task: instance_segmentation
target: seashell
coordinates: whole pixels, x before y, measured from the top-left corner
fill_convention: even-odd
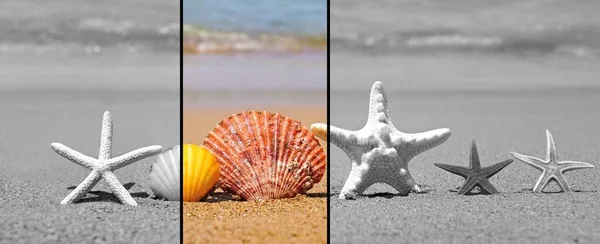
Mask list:
[[[211,192],[218,181],[220,172],[219,165],[216,157],[204,148],[193,144],[183,144],[183,154],[183,201],[190,201],[192,202],[199,201],[204,198],[207,194]]]
[[[180,189],[180,146],[177,145],[172,148],[165,151],[157,156],[154,163],[151,167],[150,178],[150,187],[153,193],[157,196],[165,198],[171,201],[179,201],[181,198]]]
[[[327,141],[327,135],[328,131],[327,124],[319,123],[315,123],[311,125],[311,132],[317,137],[322,140]]]
[[[321,181],[326,168],[326,156],[323,149],[311,131],[304,127],[300,122],[277,113],[250,111],[245,111],[229,117],[220,122],[204,141],[204,146],[218,158],[221,169],[221,176],[219,180],[219,187],[239,196],[245,200],[263,200],[294,197],[298,194],[304,194],[316,184]]]

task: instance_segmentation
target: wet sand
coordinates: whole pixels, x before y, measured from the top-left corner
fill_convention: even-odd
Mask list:
[[[80,61],[81,70],[48,63],[45,68],[42,62],[27,69],[19,63],[4,63],[0,74],[9,80],[20,81],[22,86],[12,87],[12,81],[4,80],[0,94],[1,105],[0,128],[0,213],[0,242],[5,243],[178,243],[180,238],[180,202],[171,202],[155,199],[149,185],[149,170],[155,158],[148,158],[115,171],[117,177],[140,206],[134,207],[122,204],[102,180],[78,203],[66,205],[59,204],[73,189],[87,177],[90,171],[56,154],[49,146],[54,142],[60,142],[86,155],[97,157],[99,148],[102,117],[105,111],[110,111],[113,119],[113,156],[117,156],[138,148],[151,145],[162,145],[164,150],[180,143],[179,89],[170,89],[170,80],[177,82],[178,72],[164,67],[158,72],[139,63],[134,67],[116,69],[111,73],[108,68],[95,70]],[[127,89],[143,83],[144,69],[149,73],[161,74],[154,81],[152,77],[145,77],[152,85],[153,89]],[[121,80],[120,86],[103,78]],[[105,90],[96,89],[104,84]]]
[[[529,64],[529,68],[518,67],[528,62],[502,63],[500,67],[482,61],[462,62],[415,58],[413,63],[403,57],[395,61],[384,58],[378,60],[339,61],[332,73],[331,125],[354,130],[362,128],[367,118],[369,88],[376,79],[384,82],[392,121],[400,131],[411,133],[440,128],[450,128],[453,134],[445,143],[413,158],[408,167],[413,177],[426,193],[399,197],[393,188],[383,184],[377,184],[367,189],[362,197],[354,201],[338,199],[351,167],[349,159],[339,148],[332,146],[330,150],[331,218],[330,229],[331,243],[359,243],[366,242],[389,243],[595,243],[600,241],[600,205],[598,201],[600,185],[600,126],[600,115],[597,107],[600,102],[600,90],[591,83],[592,77],[600,77],[591,70],[584,71],[588,66],[561,66]],[[553,182],[544,190],[550,193],[536,194],[531,192],[541,172],[517,160],[489,180],[502,194],[462,196],[455,194],[465,179],[433,166],[434,162],[468,167],[470,139],[476,140],[483,167],[509,159],[512,151],[540,158],[546,158],[546,129],[550,130],[556,143],[559,159],[581,161],[595,164],[596,168],[567,172],[565,176],[574,193],[558,193],[559,187]],[[357,90],[342,89],[354,83]],[[569,85],[570,80],[581,86]],[[373,71],[363,73],[359,68]],[[431,67],[435,67],[436,73],[431,72]]]
[[[289,199],[283,199],[261,202],[249,202],[236,200],[230,195],[218,190],[204,202],[184,202],[183,213],[183,223],[184,243],[326,243],[327,239],[327,173],[321,182],[309,191],[307,195]],[[279,113],[300,121],[307,127],[316,122],[327,122],[326,110],[322,107],[285,107],[263,106],[241,106],[237,108],[210,109],[190,108],[184,108],[184,143],[192,143],[201,145],[205,136],[223,119],[235,113],[248,109],[266,110]],[[325,142],[321,141],[326,151]]]

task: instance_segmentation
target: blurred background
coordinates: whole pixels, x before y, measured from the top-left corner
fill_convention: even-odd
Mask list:
[[[326,92],[327,2],[322,0],[295,1],[279,0],[247,1],[241,0],[225,1],[210,1],[184,0],[184,38],[184,97],[186,106],[198,106],[211,107],[237,105],[271,105],[275,103],[296,106],[300,106],[309,104],[325,106]]]

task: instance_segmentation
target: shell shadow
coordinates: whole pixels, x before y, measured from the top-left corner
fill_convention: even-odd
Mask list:
[[[100,191],[89,191],[88,194],[93,194],[97,196],[91,197],[85,197],[78,201],[77,203],[93,202],[109,202],[122,203],[112,192]],[[149,195],[145,192],[139,192],[135,193],[130,193],[131,196],[135,198],[147,198],[151,195]],[[130,182],[123,185],[125,189],[129,190],[129,189],[135,185],[135,183],[134,182]],[[67,187],[67,189],[72,190],[76,188],[76,186],[70,186],[72,187]]]
[[[237,198],[234,197],[233,194],[226,192],[212,192],[214,193],[208,195],[204,198],[199,201],[203,202],[207,202],[212,203],[227,201],[231,200],[236,201],[242,201],[241,199]]]
[[[312,198],[325,198],[329,196],[331,194],[323,193],[325,192],[321,192],[319,193],[307,193],[306,196]]]

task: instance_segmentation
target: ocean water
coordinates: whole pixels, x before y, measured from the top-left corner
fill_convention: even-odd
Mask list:
[[[143,54],[175,54],[180,52],[180,5],[177,1],[143,0],[118,1],[114,0],[101,1],[83,0],[30,1],[7,0],[2,2],[0,10],[0,54],[13,54],[17,55],[28,54],[58,54],[62,53],[73,54],[126,54],[130,55]]]
[[[383,82],[387,90],[406,91],[422,90],[427,91],[468,90],[473,91],[537,89],[551,89],[600,87],[600,2],[589,0],[573,1],[551,0],[456,0],[452,1],[436,0],[384,0],[378,1],[332,0],[330,11],[330,51],[331,75],[330,88],[335,91],[368,90],[374,81],[379,80]]]
[[[327,70],[327,0],[290,1],[282,0],[233,0],[229,1],[207,0],[183,0],[184,59],[183,64],[184,105],[193,107],[274,106],[326,106]]]
[[[394,56],[432,53],[523,56],[555,55],[595,62],[600,58],[600,2],[591,0],[572,1],[556,0],[530,0],[526,1],[514,0],[457,0],[453,1],[435,0],[385,0],[379,1],[331,0],[331,29],[330,38],[332,53],[350,53],[371,56],[389,55]]]
[[[327,0],[290,1],[284,0],[233,0],[229,1],[207,0],[183,0],[184,40],[184,49],[186,53],[228,53],[251,52],[299,52],[315,50],[324,50],[327,42]]]

